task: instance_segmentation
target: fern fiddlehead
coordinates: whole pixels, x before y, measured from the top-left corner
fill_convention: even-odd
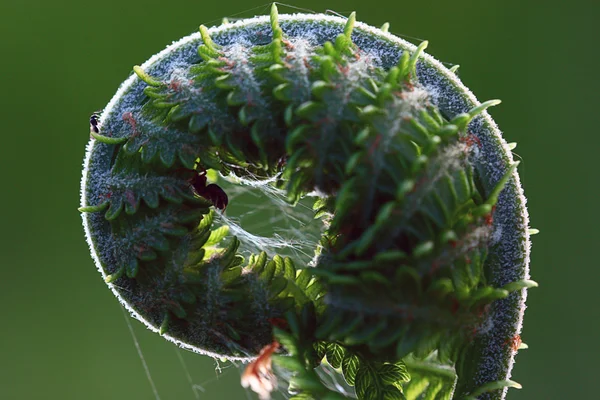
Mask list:
[[[510,152],[486,110],[498,101],[478,102],[453,73],[424,52],[426,42],[416,48],[386,32],[356,22],[354,13],[347,19],[320,15],[280,15],[274,5],[271,15],[206,29],[179,41],[135,69],[93,125],[82,181],[82,207],[84,226],[94,260],[110,288],[130,312],[150,328],[182,346],[208,355],[250,360],[275,339],[279,345],[269,347],[276,364],[294,373],[290,386],[300,398],[339,398],[320,382],[313,368],[324,362],[341,371],[360,399],[407,398],[503,398],[508,387],[517,385],[509,379],[515,351],[510,342],[520,333],[526,289],[536,285],[528,276],[529,236],[525,202]],[[228,234],[226,225],[216,229],[214,218],[227,203],[219,186],[208,196],[190,178],[207,170],[225,175],[269,179],[294,204],[316,191],[315,215],[326,223],[312,267],[265,251],[245,258],[237,251],[242,239]]]

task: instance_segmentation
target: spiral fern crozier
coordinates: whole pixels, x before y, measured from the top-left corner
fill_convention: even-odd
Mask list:
[[[319,379],[317,366],[327,364],[342,374],[359,399],[397,399],[504,398],[507,388],[519,385],[509,379],[518,345],[527,288],[535,286],[528,273],[529,237],[527,210],[510,149],[485,110],[499,101],[479,103],[454,73],[423,52],[426,42],[416,47],[386,32],[355,21],[354,13],[346,19],[323,15],[279,15],[274,5],[270,15],[221,25],[184,38],[137,67],[100,115],[92,117],[91,136],[83,172],[80,210],[93,259],[111,290],[136,319],[180,346],[214,356],[247,360],[260,356],[247,372],[246,382],[265,397],[271,389],[270,362],[291,372],[290,390],[300,398],[343,398]],[[214,227],[215,218],[232,202],[223,188],[206,180],[215,175],[268,180],[271,186],[283,190],[292,206],[309,194],[318,194],[313,210],[325,227],[312,265],[302,265],[299,260],[261,252],[244,258],[238,250],[242,239],[228,234],[227,226]]]

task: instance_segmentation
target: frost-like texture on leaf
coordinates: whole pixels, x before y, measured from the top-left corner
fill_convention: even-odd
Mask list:
[[[209,29],[201,25],[199,33],[180,40],[135,69],[102,113],[88,148],[82,182],[82,208],[85,230],[96,264],[114,293],[133,315],[170,340],[195,351],[245,360],[268,348],[273,353],[282,346],[274,361],[293,375],[289,386],[301,398],[338,398],[312,368],[324,361],[341,373],[360,399],[451,398],[481,393],[482,398],[503,398],[515,352],[506,343],[520,333],[526,289],[536,285],[528,276],[529,237],[528,216],[510,151],[486,110],[499,101],[479,103],[451,72],[424,52],[427,42],[415,47],[386,32],[356,22],[354,13],[348,19],[319,15],[279,16],[275,5],[269,18],[259,17]],[[309,194],[317,196],[313,209],[326,225],[311,265],[303,265],[270,249],[244,258],[238,248],[252,235],[233,235],[227,225],[215,226],[216,209],[223,210],[229,194],[205,177],[219,173],[242,179],[263,179],[295,205]]]

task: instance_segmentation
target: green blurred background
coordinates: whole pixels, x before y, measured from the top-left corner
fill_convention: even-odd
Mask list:
[[[78,214],[80,169],[88,134],[89,114],[103,107],[132,69],[171,42],[196,30],[200,22],[211,26],[225,16],[251,16],[268,12],[268,5],[259,1],[160,1],[0,0],[0,85],[2,209],[0,298],[2,306],[0,337],[0,399],[155,399],[118,303],[104,285],[89,256]],[[451,1],[308,0],[291,4],[321,12],[328,8],[345,15],[356,9],[359,20],[378,26],[389,20],[392,32],[430,40],[428,52],[444,62],[461,64],[460,76],[481,100],[500,98],[504,103],[491,111],[508,141],[520,143],[515,151],[524,161],[519,168],[529,202],[532,225],[542,232],[533,238],[532,276],[541,286],[530,292],[522,339],[531,347],[519,353],[512,378],[524,384],[522,391],[510,390],[509,399],[576,399],[597,398],[600,313],[597,290],[600,273],[596,252],[599,181],[594,172],[600,146],[597,118],[599,80],[591,75],[597,64],[597,11],[592,1],[455,0]],[[195,398],[174,346],[131,321],[162,400]],[[239,386],[239,369],[225,364],[218,374],[215,361],[181,351],[193,383],[204,386],[199,399],[247,398]],[[280,13],[293,11],[280,5]]]

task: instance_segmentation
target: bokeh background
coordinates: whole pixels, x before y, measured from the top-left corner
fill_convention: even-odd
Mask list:
[[[78,214],[80,169],[88,134],[90,113],[103,107],[132,69],[171,42],[196,30],[199,24],[216,25],[223,16],[247,17],[268,12],[268,4],[258,1],[109,0],[99,1],[63,0],[0,1],[0,144],[1,204],[0,257],[0,399],[111,399],[120,400],[155,399],[124,317],[116,301],[104,285],[89,256]],[[510,142],[519,142],[515,152],[524,160],[519,168],[529,202],[532,226],[542,231],[533,238],[532,276],[541,286],[530,292],[522,339],[531,347],[520,352],[512,378],[524,385],[522,391],[510,390],[509,399],[597,399],[600,311],[598,249],[598,153],[600,146],[598,115],[599,90],[597,45],[597,2],[584,0],[558,1],[487,0],[420,1],[290,0],[290,4],[320,12],[330,9],[345,15],[356,9],[359,20],[378,26],[388,20],[394,33],[429,39],[428,52],[444,62],[461,64],[460,76],[481,100],[500,98],[504,103],[490,111]],[[201,386],[200,399],[246,399],[247,394],[239,388],[239,368],[181,351],[130,320],[162,400],[195,399],[190,381]],[[280,13],[294,11],[282,5]],[[187,363],[183,369],[179,356]]]

